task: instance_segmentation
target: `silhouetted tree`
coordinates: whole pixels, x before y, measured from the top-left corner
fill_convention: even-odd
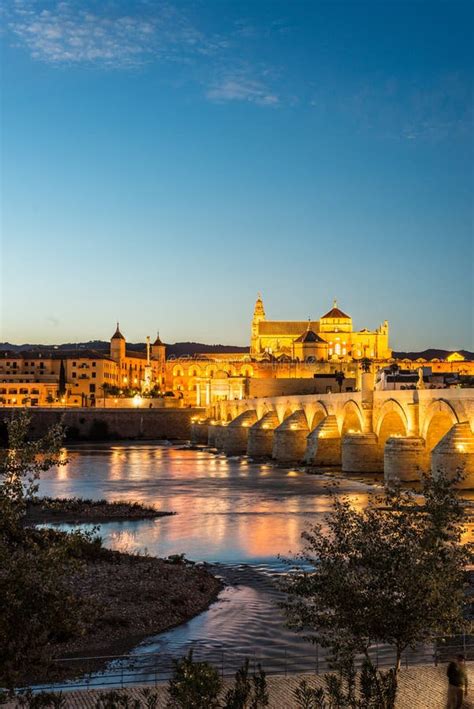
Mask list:
[[[60,398],[64,396],[66,393],[66,374],[65,370],[64,361],[61,359],[59,375],[59,385],[58,394]]]
[[[332,511],[326,518],[323,525],[315,525],[302,535],[306,542],[305,549],[297,559],[295,572],[288,574],[284,586],[290,597],[284,605],[290,625],[298,630],[305,630],[312,641],[331,648],[334,658],[339,659],[363,652],[369,661],[369,648],[374,643],[386,643],[395,648],[394,673],[398,674],[402,653],[408,648],[443,635],[459,632],[468,624],[463,618],[466,585],[465,568],[472,558],[473,544],[461,544],[464,514],[455,486],[457,482],[438,475],[423,480],[424,502],[422,506],[412,495],[397,488],[373,497],[366,509],[360,511],[352,507],[348,499],[335,496]]]

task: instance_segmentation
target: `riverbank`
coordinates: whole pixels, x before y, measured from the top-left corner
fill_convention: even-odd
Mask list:
[[[208,608],[217,597],[224,584],[203,566],[183,561],[179,558],[163,559],[119,552],[96,546],[78,570],[73,573],[67,581],[71,591],[91,608],[82,634],[65,642],[53,644],[52,654],[56,661],[60,657],[62,662],[53,661],[51,668],[37,676],[28,675],[28,669],[22,683],[45,682],[76,678],[88,671],[98,671],[107,664],[100,656],[125,654],[146,638],[162,632],[185,622]],[[84,662],[80,658],[96,656],[97,660]]]
[[[129,521],[149,519],[172,515],[174,512],[160,511],[153,507],[134,502],[109,502],[104,499],[96,500],[80,498],[63,498],[41,497],[28,501],[25,520],[26,524],[35,524],[62,523],[69,524],[96,523],[118,521]]]

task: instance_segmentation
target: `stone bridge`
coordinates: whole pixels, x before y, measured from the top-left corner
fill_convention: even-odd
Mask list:
[[[317,467],[340,467],[346,473],[384,472],[387,480],[419,480],[423,472],[454,474],[461,469],[465,477],[460,486],[474,489],[474,389],[453,389],[374,391],[372,373],[362,374],[362,391],[341,394],[301,395],[222,401],[215,404],[209,412],[210,419],[193,422],[192,429],[193,440],[213,446],[230,455],[246,454],[254,458],[271,457],[281,464],[305,463]]]

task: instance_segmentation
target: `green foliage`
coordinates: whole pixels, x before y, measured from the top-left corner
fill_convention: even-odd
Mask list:
[[[7,447],[0,450],[0,535],[13,533],[18,530],[25,513],[27,500],[37,493],[39,475],[54,466],[63,464],[67,461],[61,460],[61,449],[64,431],[61,424],[52,426],[44,437],[36,441],[28,441],[28,432],[31,418],[24,411],[7,422]]]
[[[455,482],[440,476],[423,481],[424,504],[420,505],[413,495],[398,489],[385,491],[383,495],[372,499],[366,509],[360,511],[353,508],[347,499],[335,496],[332,511],[325,520],[325,526],[317,525],[303,533],[306,545],[294,573],[289,574],[285,586],[290,598],[284,605],[289,622],[295,629],[307,631],[310,640],[332,648],[335,659],[340,661],[357,653],[368,654],[370,644],[377,642],[391,644],[396,650],[394,669],[398,671],[401,654],[407,648],[442,635],[455,633],[467,628],[463,615],[466,582],[464,570],[472,555],[472,545],[461,545],[463,509],[456,492]]]
[[[28,441],[29,418],[24,412],[8,421],[8,447],[0,451],[0,599],[0,685],[11,688],[29,672],[31,677],[39,669],[46,670],[51,660],[53,645],[83,632],[85,617],[93,617],[94,607],[78,600],[71,579],[80,569],[81,560],[87,553],[97,554],[101,543],[93,541],[93,536],[76,532],[70,535],[49,529],[37,529],[25,526],[24,518],[28,501],[36,494],[40,473],[64,462],[61,456],[62,426],[53,426],[40,441]]]
[[[343,371],[339,370],[334,373],[334,375],[335,379],[338,384],[340,393],[342,391],[342,387],[345,380],[345,376]]]
[[[118,690],[113,690],[106,692],[101,692],[95,704],[95,709],[117,709],[121,707],[128,709],[155,709],[158,705],[158,693],[148,688],[141,689],[142,699],[130,698],[126,692]]]
[[[208,663],[193,661],[193,654],[190,650],[186,657],[174,661],[174,675],[170,680],[168,686],[169,699],[168,704],[169,709],[216,709],[220,706],[218,698],[222,687],[222,682],[217,670]]]
[[[368,374],[371,370],[372,364],[372,360],[366,357],[365,357],[360,360],[360,364],[363,372]]]
[[[352,657],[348,657],[344,663],[340,666],[338,674],[325,674],[325,687],[313,688],[303,679],[293,692],[296,709],[394,709],[396,694],[396,676],[393,670],[386,672],[379,672],[368,660],[364,661],[361,671],[357,675]]]
[[[251,677],[249,674],[249,661],[247,658],[241,668],[236,672],[234,686],[228,689],[225,695],[224,706],[227,709],[258,709],[261,707],[268,706],[269,700],[265,673],[259,664],[256,674],[255,671]]]
[[[66,392],[66,374],[65,369],[64,362],[61,358],[60,366],[59,379],[58,396],[60,397],[64,396]]]
[[[16,699],[18,706],[30,709],[41,709],[45,708],[62,709],[66,707],[66,699],[62,692],[57,693],[53,692],[41,692],[33,693],[31,689],[29,689],[25,692],[23,692],[16,695]]]
[[[313,688],[309,686],[307,682],[303,678],[293,692],[295,704],[295,709],[326,709],[328,705],[325,700],[325,693],[323,688]]]

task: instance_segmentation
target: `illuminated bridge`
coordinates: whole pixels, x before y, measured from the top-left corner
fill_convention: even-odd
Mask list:
[[[461,469],[465,475],[461,487],[474,488],[474,389],[453,389],[374,391],[372,373],[362,374],[361,392],[300,395],[220,401],[210,409],[208,419],[194,422],[192,426],[192,440],[213,446],[229,455],[248,455],[254,458],[270,456],[281,464],[305,463],[317,467],[338,467],[348,473],[384,473],[387,479],[418,480],[423,472],[444,472],[450,475]]]

